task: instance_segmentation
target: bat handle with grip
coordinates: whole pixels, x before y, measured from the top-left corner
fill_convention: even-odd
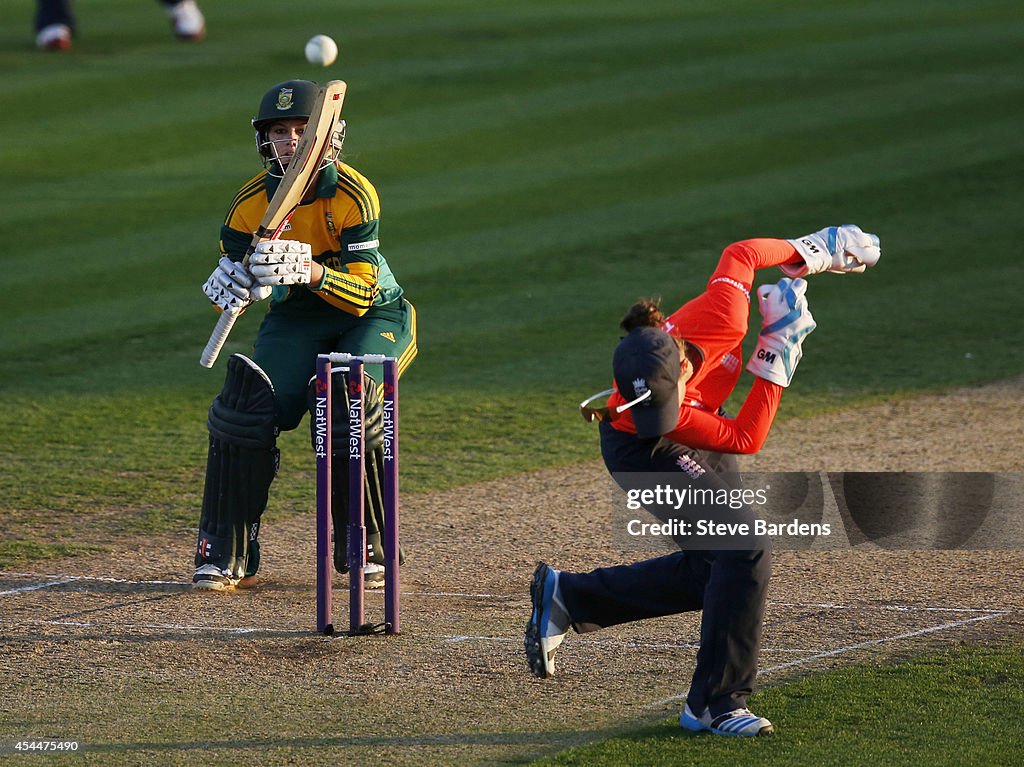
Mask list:
[[[212,368],[236,320],[238,315],[226,313],[221,314],[200,359],[200,364],[206,368]]]
[[[221,314],[208,342],[200,358],[200,365],[206,368],[212,368],[239,314],[229,314],[225,312]],[[249,260],[259,242],[267,239],[274,240],[278,239],[290,220],[294,211],[294,207],[283,219],[272,232],[261,223],[252,240],[242,260],[243,266],[248,266]]]

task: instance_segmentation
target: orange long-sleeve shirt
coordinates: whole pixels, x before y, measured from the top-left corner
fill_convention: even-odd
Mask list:
[[[756,238],[733,243],[725,249],[704,293],[688,302],[669,316],[662,327],[671,335],[685,340],[702,352],[703,362],[688,382],[675,429],[664,437],[691,447],[726,453],[748,454],[757,452],[763,445],[780,403],[782,387],[760,378],[756,379],[736,418],[721,417],[717,412],[736,386],[742,369],[742,341],[748,329],[750,309],[750,292],[756,270],[799,261],[800,257],[789,241],[778,239]],[[626,433],[637,433],[628,408],[611,423],[613,427]],[[606,404],[612,410],[626,401],[616,390]]]

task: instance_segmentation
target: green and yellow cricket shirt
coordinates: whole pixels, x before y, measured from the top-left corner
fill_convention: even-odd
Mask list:
[[[393,304],[402,297],[403,291],[379,249],[379,200],[376,190],[369,180],[353,168],[340,161],[320,172],[314,198],[297,206],[280,239],[292,239],[310,244],[313,258],[325,267],[325,275],[320,284],[307,286],[280,286],[273,288],[272,305],[286,302],[322,302],[357,317],[370,313],[376,308]],[[241,261],[281,179],[264,171],[244,185],[234,197],[221,228],[220,247],[221,253],[236,261]]]

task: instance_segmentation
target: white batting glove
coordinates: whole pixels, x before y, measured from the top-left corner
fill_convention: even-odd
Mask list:
[[[829,227],[797,239],[787,240],[797,249],[805,263],[801,265],[788,264],[780,266],[784,273],[793,278],[802,277],[827,271],[837,273],[859,273],[876,264],[880,257],[879,239],[876,235],[864,232],[856,225],[849,224]]]
[[[292,240],[272,240],[259,242],[249,260],[249,270],[259,284],[264,286],[309,284],[311,280],[311,249],[309,244]]]
[[[759,377],[785,387],[789,386],[796,368],[802,356],[802,341],[815,329],[816,324],[809,310],[806,296],[807,282],[802,279],[783,278],[775,285],[763,285],[758,290],[758,300],[762,317],[762,327],[755,350],[747,366],[748,371]]]
[[[258,285],[253,277],[242,263],[233,261],[224,255],[202,288],[207,297],[225,313],[235,314],[239,313],[252,303],[267,298],[272,292],[271,288]]]

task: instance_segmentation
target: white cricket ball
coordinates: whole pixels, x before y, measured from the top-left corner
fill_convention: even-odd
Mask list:
[[[334,63],[337,57],[338,51],[338,47],[335,41],[331,37],[322,34],[318,34],[313,37],[306,43],[305,50],[306,59],[312,64],[327,67]]]

